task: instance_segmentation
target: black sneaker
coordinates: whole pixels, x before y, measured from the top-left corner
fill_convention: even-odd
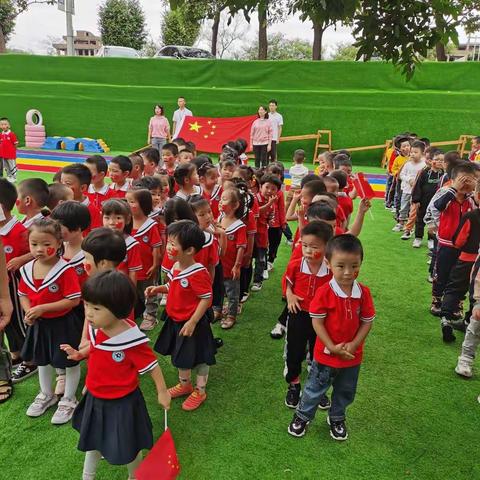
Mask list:
[[[442,311],[441,306],[442,305],[436,302],[432,302],[430,310],[431,314],[435,316],[441,316]]]
[[[224,344],[223,340],[219,337],[215,337],[214,340],[215,344],[217,348],[217,349],[222,347]]]
[[[331,404],[331,403],[327,395],[324,395],[321,399],[319,405],[318,404],[318,409],[323,410],[327,410],[330,408]]]
[[[24,362],[22,362],[12,374],[12,383],[18,383],[33,375],[37,373],[37,366],[33,365],[29,365]]]
[[[348,433],[345,422],[344,420],[338,421],[330,421],[330,417],[327,417],[327,423],[330,427],[330,434],[333,439],[339,441],[345,441],[348,437]]]
[[[297,384],[289,384],[289,385],[285,400],[285,405],[290,408],[295,409],[298,405],[300,398],[301,389],[301,385],[299,383]]]
[[[301,437],[305,435],[307,426],[308,426],[309,422],[304,420],[303,420],[296,415],[295,414],[291,422],[288,427],[288,433],[293,436],[297,437]]]
[[[456,339],[455,335],[453,333],[453,328],[449,325],[442,325],[442,337],[444,342],[447,343],[451,343],[455,341]]]

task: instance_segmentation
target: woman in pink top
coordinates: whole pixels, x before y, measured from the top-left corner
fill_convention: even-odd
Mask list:
[[[148,135],[147,144],[152,145],[152,147],[158,149],[159,153],[161,154],[162,147],[169,141],[171,137],[170,132],[170,125],[168,119],[164,115],[164,107],[161,105],[155,105],[154,110],[154,116],[150,120],[148,130]]]
[[[267,153],[271,151],[272,133],[272,125],[269,119],[266,107],[260,106],[258,110],[258,117],[252,124],[250,136],[250,144],[252,145],[255,158],[255,166],[258,168],[267,166]]]

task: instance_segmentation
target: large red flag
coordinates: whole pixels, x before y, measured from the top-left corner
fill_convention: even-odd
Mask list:
[[[169,428],[167,428],[137,469],[135,473],[137,480],[175,480],[180,472],[180,465],[178,461],[174,442]]]
[[[355,174],[353,179],[353,183],[356,190],[361,199],[365,198],[369,199],[375,198],[375,192],[368,181],[365,177],[363,173],[359,172],[359,173]]]
[[[178,136],[188,141],[194,142],[198,151],[210,153],[221,153],[223,145],[229,141],[233,141],[243,137],[250,144],[250,136],[251,125],[257,117],[257,115],[250,116],[223,118],[216,118],[192,116],[186,116]],[[252,150],[249,144],[248,151]]]

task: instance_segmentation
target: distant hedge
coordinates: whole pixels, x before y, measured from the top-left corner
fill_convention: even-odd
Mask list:
[[[195,114],[206,116],[233,116],[254,113],[259,105],[275,97],[285,120],[284,135],[312,134],[318,129],[331,129],[333,133],[333,147],[338,148],[377,144],[401,131],[410,130],[434,140],[456,139],[461,134],[480,134],[480,63],[424,63],[409,83],[391,65],[379,62],[253,62],[193,60],[189,61],[172,60],[47,57],[3,54],[0,58],[0,115],[11,118],[13,129],[23,138],[25,112],[32,107],[42,111],[49,135],[87,136],[106,140],[113,150],[129,151],[144,145],[148,121],[155,103],[163,103],[169,118],[173,113],[178,95],[184,95]],[[314,142],[292,143],[281,145],[280,159],[288,159],[295,148],[305,147],[310,154]],[[380,152],[367,155],[355,155],[356,163],[378,164]]]

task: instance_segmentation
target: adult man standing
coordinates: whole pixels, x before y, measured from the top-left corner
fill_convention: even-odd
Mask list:
[[[277,101],[273,98],[269,103],[269,118],[271,122],[272,126],[272,136],[271,149],[269,153],[268,151],[267,158],[268,162],[272,162],[277,160],[277,147],[279,140],[281,136],[283,124],[283,116],[277,112]]]
[[[13,309],[9,293],[8,281],[4,249],[2,242],[0,240],[0,404],[6,401],[12,396],[11,367],[11,358],[9,353],[4,344],[4,331],[5,327],[9,322]]]
[[[187,116],[191,116],[194,114],[190,110],[186,108],[186,102],[184,97],[178,97],[177,103],[179,108],[174,112],[173,119],[173,134],[172,138],[173,140],[178,136],[183,124],[184,118]]]

